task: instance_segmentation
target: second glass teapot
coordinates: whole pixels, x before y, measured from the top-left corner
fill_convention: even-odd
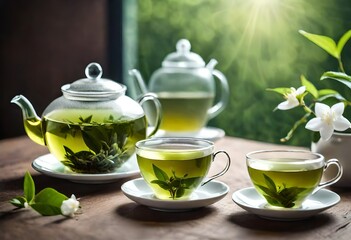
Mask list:
[[[219,71],[214,68],[218,61],[213,59],[206,65],[203,59],[197,54],[190,51],[191,47],[190,43],[187,39],[182,39],[177,42],[176,47],[177,51],[169,54],[162,63],[162,67],[154,72],[151,77],[149,83],[149,87],[147,88],[138,70],[134,69],[130,71],[130,75],[134,76],[137,84],[141,93],[152,92],[156,94],[162,106],[163,116],[160,128],[169,136],[188,136],[193,135],[201,130],[206,124],[208,120],[218,115],[225,107],[228,101],[229,95],[229,89],[226,77]],[[216,97],[216,84],[220,89],[220,95]],[[214,76],[219,80],[217,85]]]

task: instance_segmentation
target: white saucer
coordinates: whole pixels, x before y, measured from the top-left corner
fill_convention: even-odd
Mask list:
[[[242,189],[233,193],[232,198],[235,203],[244,209],[263,218],[274,220],[287,221],[291,221],[305,219],[317,214],[337,204],[340,200],[340,196],[332,191],[326,189],[322,189],[317,192],[305,200],[301,208],[295,209],[286,209],[282,210],[278,209],[267,208],[265,199],[259,195],[253,187]]]
[[[156,134],[155,133],[155,137],[191,137],[205,139],[211,141],[215,141],[225,136],[225,133],[223,129],[212,127],[206,127],[202,129],[199,132],[192,135],[185,134],[187,135],[171,133],[166,133],[166,132],[162,130],[158,130]]]
[[[157,199],[154,195],[152,190],[142,178],[131,180],[123,184],[121,187],[122,190],[125,195],[132,200],[140,204],[156,210],[162,211],[173,212],[188,211],[194,209],[199,208],[210,205],[218,201],[224,197],[229,191],[229,187],[225,184],[219,181],[214,180],[198,188],[192,195],[189,200],[163,200]]]
[[[136,156],[134,155],[125,163],[119,168],[114,171],[115,172],[104,174],[90,174],[76,173],[70,170],[66,167],[60,162],[51,154],[47,154],[39,157],[35,159],[32,163],[32,167],[39,172],[49,176],[65,179],[69,180],[73,182],[83,183],[96,184],[111,182],[116,181],[119,179],[139,174],[139,169],[137,163]]]

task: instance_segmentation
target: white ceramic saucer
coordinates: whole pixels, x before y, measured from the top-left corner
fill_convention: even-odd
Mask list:
[[[211,141],[215,141],[225,136],[225,133],[223,129],[212,127],[206,127],[202,129],[197,133],[193,135],[187,135],[177,134],[167,133],[164,131],[160,130],[159,129],[155,135],[155,137],[191,137],[205,139]]]
[[[113,172],[105,174],[90,174],[76,173],[70,170],[61,163],[51,154],[47,154],[39,157],[35,159],[32,163],[32,167],[39,172],[52,177],[60,178],[69,180],[73,182],[95,184],[106,183],[116,181],[119,179],[139,174],[139,169],[137,163],[136,156],[134,155],[125,163],[121,167],[117,169]]]
[[[317,192],[305,200],[301,208],[295,209],[282,209],[284,210],[268,208],[266,206],[266,202],[263,197],[260,196],[253,187],[249,188],[242,189],[233,193],[232,198],[235,203],[244,209],[263,218],[274,220],[287,221],[293,221],[308,218],[317,214],[337,204],[340,200],[340,196],[332,191],[326,189],[322,189]]]
[[[229,191],[229,187],[225,184],[219,181],[214,180],[198,188],[192,195],[189,200],[163,200],[157,199],[154,195],[152,190],[142,178],[131,180],[123,184],[121,187],[122,190],[125,195],[132,200],[140,204],[156,210],[162,211],[173,212],[187,211],[198,208],[204,207],[212,204],[218,201],[224,197]]]

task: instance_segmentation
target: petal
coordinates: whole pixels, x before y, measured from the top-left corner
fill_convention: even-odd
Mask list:
[[[296,91],[296,95],[300,95],[304,93],[306,91],[306,87],[304,86],[299,87]]]
[[[278,109],[283,110],[288,110],[293,108],[299,105],[299,103],[297,99],[296,98],[294,102],[294,100],[292,101],[285,101],[281,103],[277,106]]]
[[[315,106],[315,113],[317,117],[321,117],[325,114],[323,113],[330,112],[330,107],[328,105],[321,103],[317,102]]]
[[[338,118],[333,122],[335,130],[342,131],[343,131],[351,127],[351,124],[345,117],[341,116]]]
[[[308,121],[305,127],[305,128],[313,131],[320,131],[320,130],[323,126],[323,121],[319,118],[314,118]]]
[[[332,112],[334,113],[336,117],[340,117],[343,114],[345,105],[343,104],[345,103],[339,102],[341,103],[334,104],[331,108]]]
[[[333,126],[327,124],[323,124],[325,125],[321,128],[320,132],[321,138],[325,141],[329,140],[329,139],[332,135],[334,131],[334,130]]]

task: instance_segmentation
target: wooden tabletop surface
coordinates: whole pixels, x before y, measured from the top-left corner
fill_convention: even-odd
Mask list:
[[[101,184],[86,184],[74,183],[67,180],[50,177],[39,173],[32,169],[31,164],[34,159],[49,152],[46,148],[31,142],[27,136],[17,138],[7,139],[0,141],[0,239],[116,239],[120,240],[129,239],[259,239],[350,239],[351,231],[351,189],[330,189],[341,195],[341,202],[335,206],[308,219],[290,222],[266,220],[247,212],[234,203],[232,199],[232,194],[239,189],[251,186],[245,166],[245,154],[253,150],[286,148],[290,149],[294,147],[276,145],[236,138],[226,137],[215,142],[216,150],[226,150],[232,158],[232,164],[227,174],[218,179],[230,187],[229,193],[221,200],[209,206],[191,211],[174,213],[155,211],[134,202],[125,196],[121,190],[122,184],[138,176],[121,179],[113,183]],[[54,216],[44,217],[29,209],[17,209],[9,203],[9,199],[22,194],[23,178],[25,171],[30,171],[36,184],[37,190],[47,187],[52,187],[68,196],[73,193],[79,199],[82,207],[74,218],[66,218],[62,216]],[[219,161],[215,161],[210,171],[217,171],[222,167]]]

